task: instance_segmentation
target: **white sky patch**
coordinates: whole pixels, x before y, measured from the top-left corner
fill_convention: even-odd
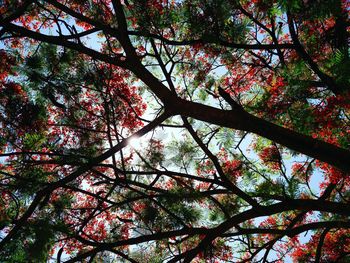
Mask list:
[[[133,149],[137,150],[141,150],[142,148],[142,141],[141,137],[137,136],[133,136],[129,139],[128,140],[128,145],[130,145]]]

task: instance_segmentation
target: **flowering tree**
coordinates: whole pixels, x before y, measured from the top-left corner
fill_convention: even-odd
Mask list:
[[[350,251],[350,179],[350,115],[349,71],[350,65],[348,44],[350,3],[345,0],[316,1],[216,0],[175,1],[161,0],[3,0],[0,7],[0,194],[0,258],[2,262],[45,262],[51,258],[60,262],[282,262],[291,258],[296,262],[348,262]]]

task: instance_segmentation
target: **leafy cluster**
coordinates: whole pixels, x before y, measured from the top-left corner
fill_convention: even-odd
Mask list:
[[[24,1],[2,0],[0,9],[0,262],[289,262],[347,262],[350,258],[350,178],[350,170],[349,13],[349,1],[265,0],[197,0],[193,1],[147,0],[52,0]]]

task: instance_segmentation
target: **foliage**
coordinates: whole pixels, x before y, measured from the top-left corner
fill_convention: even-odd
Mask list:
[[[7,262],[178,262],[284,262],[291,258],[296,262],[348,262],[350,253],[349,223],[350,169],[349,15],[350,1],[218,0],[64,0],[2,0],[0,9],[0,262]]]

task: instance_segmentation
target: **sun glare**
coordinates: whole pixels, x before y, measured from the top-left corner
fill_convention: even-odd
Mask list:
[[[133,137],[129,139],[128,144],[133,148],[139,150],[137,149],[141,149],[142,146],[140,137]]]

